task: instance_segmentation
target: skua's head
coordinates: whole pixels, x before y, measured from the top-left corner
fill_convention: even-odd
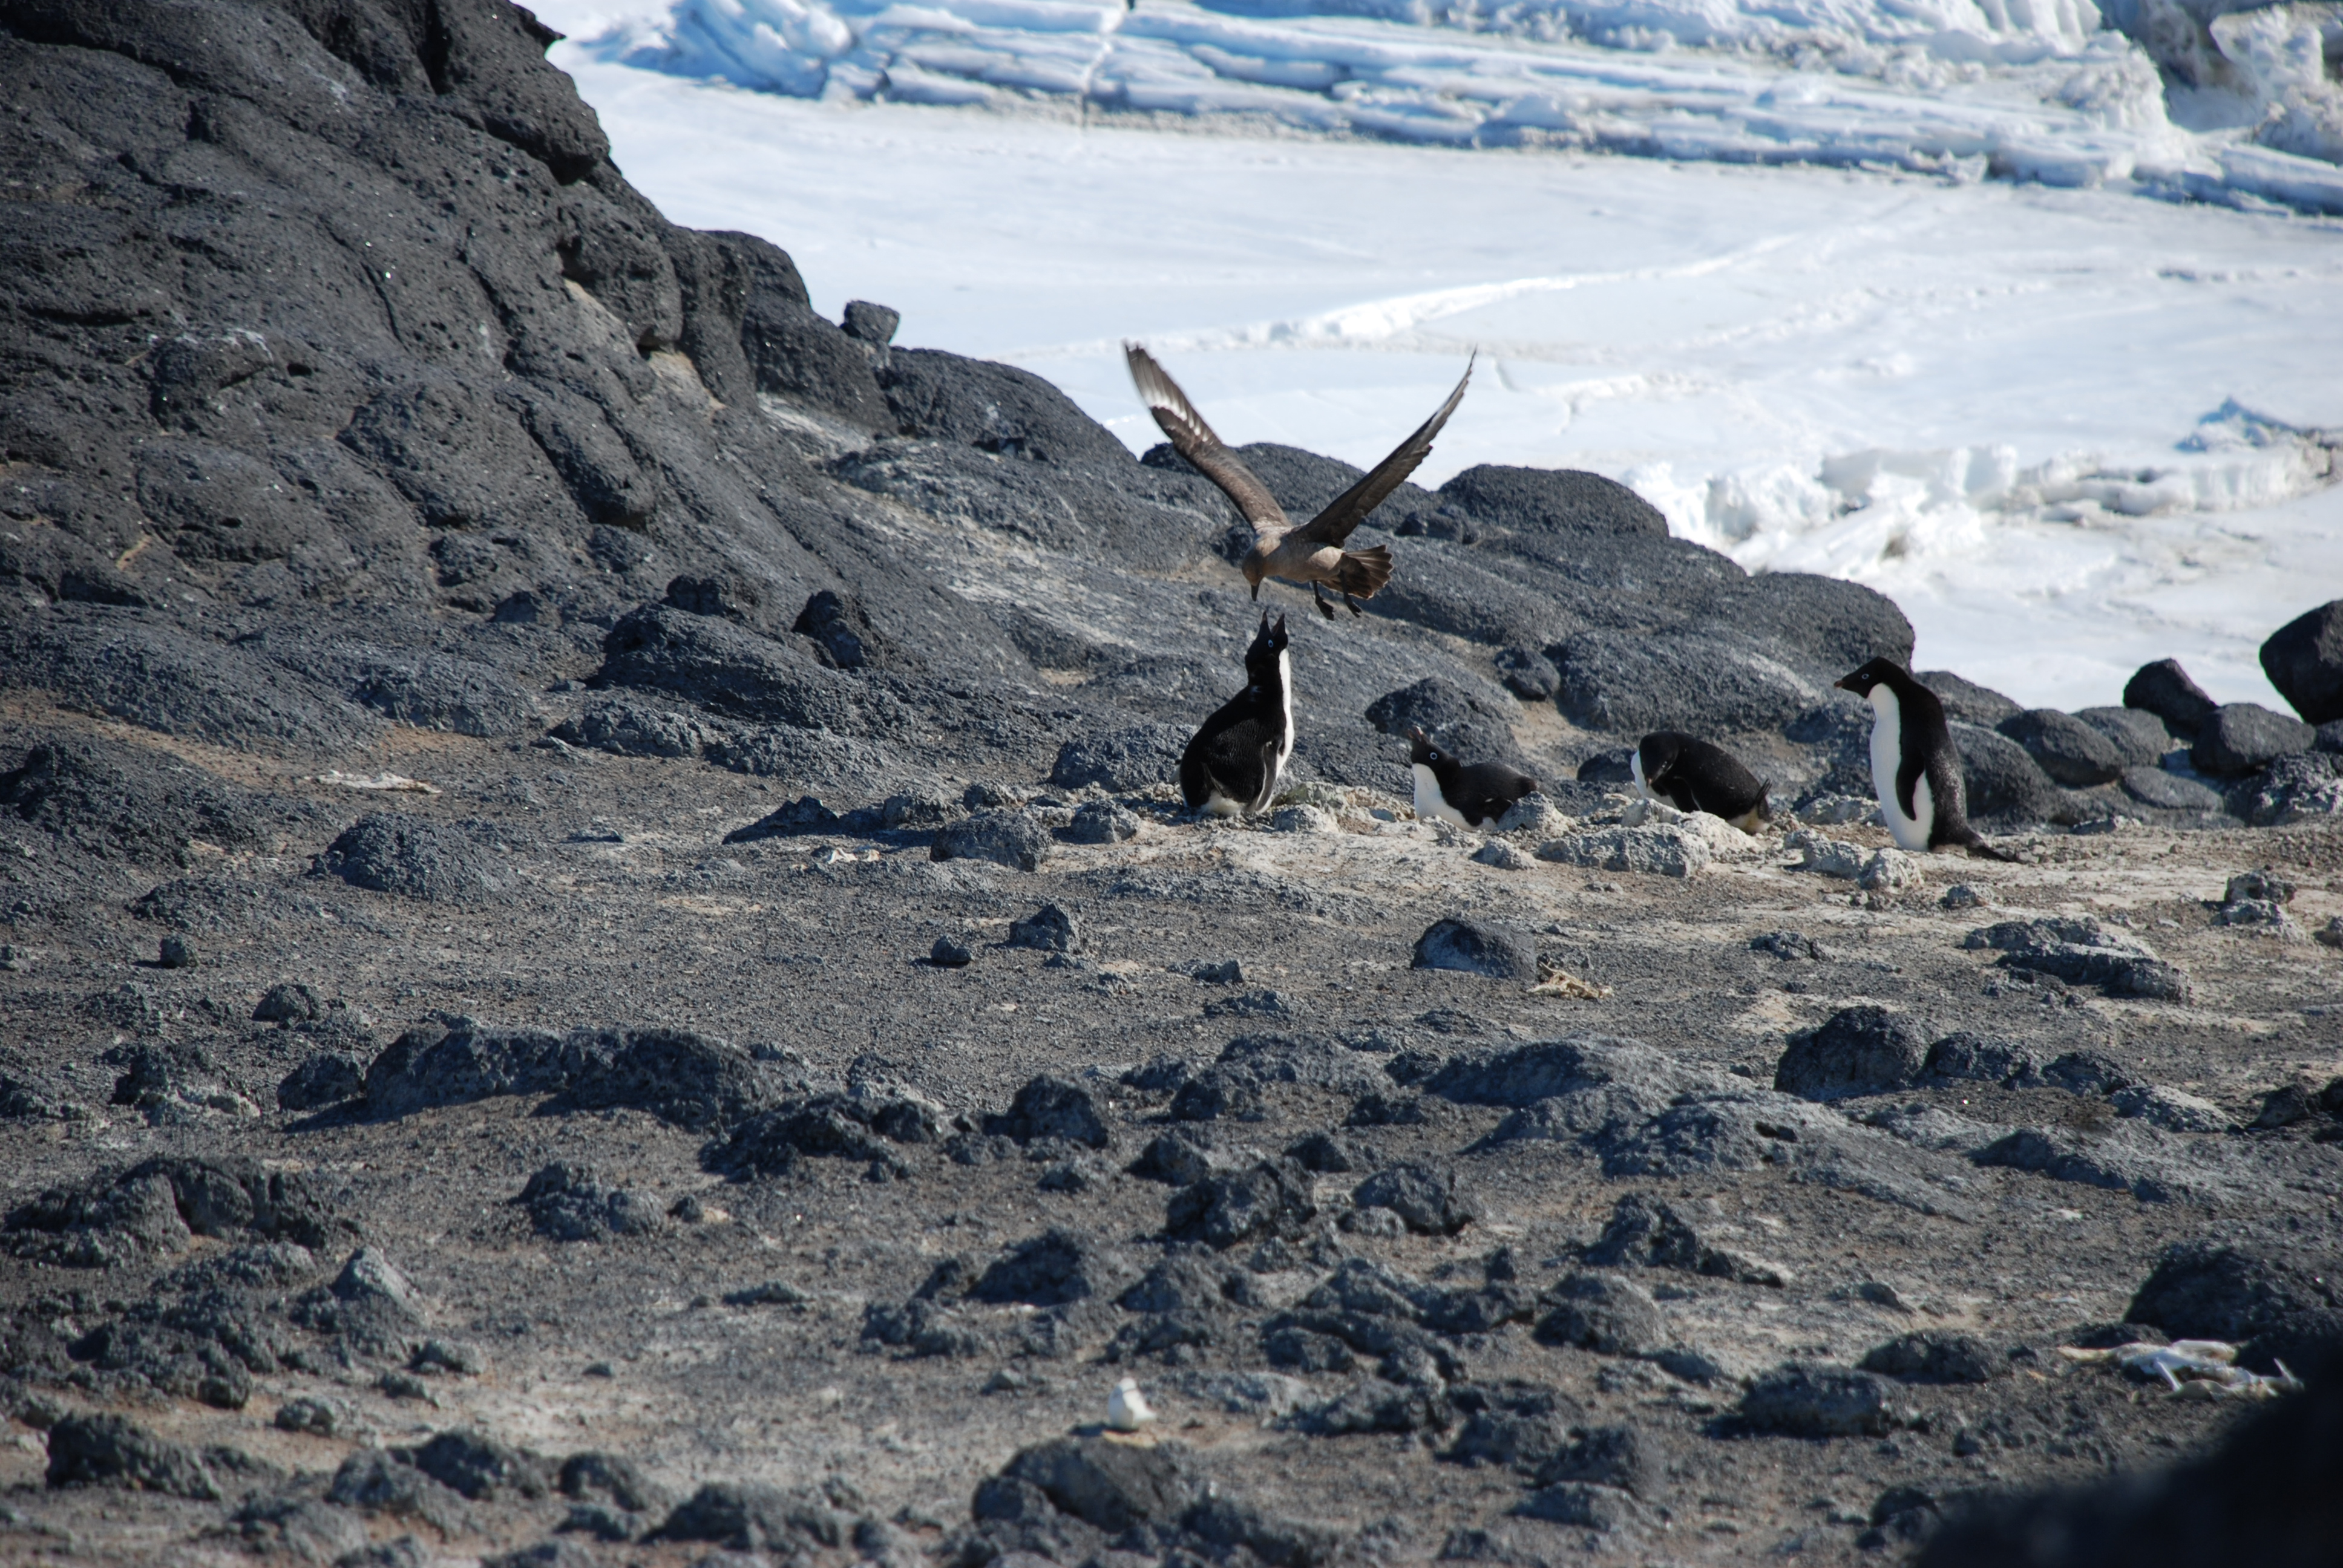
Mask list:
[[[1268,574],[1268,551],[1262,544],[1256,543],[1242,561],[1240,569],[1250,586],[1252,598],[1257,602],[1261,585]]]

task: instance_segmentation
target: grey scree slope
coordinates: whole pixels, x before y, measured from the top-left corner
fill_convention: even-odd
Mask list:
[[[2144,1332],[2220,1332],[2299,1366],[2328,1332],[2337,1165],[2330,950],[2302,940],[2338,913],[2327,752],[2301,748],[2236,779],[2158,769],[2175,789],[2054,783],[2026,748],[2073,733],[2046,720],[1973,743],[2027,819],[2140,824],[1866,889],[1803,870],[1771,839],[1679,879],[1496,855],[1404,819],[1406,724],[1515,759],[1549,785],[1541,834],[1616,809],[1578,770],[1664,724],[1731,742],[1788,802],[1862,789],[1861,717],[1828,681],[1912,639],[1892,604],[1850,584],[1744,574],[1594,477],[1491,467],[1394,494],[1358,532],[1399,563],[1367,618],[1296,643],[1302,804],[1257,829],[1200,829],[1170,812],[1161,760],[1231,687],[1251,623],[1222,498],[1166,451],[1138,462],[1047,385],[1010,368],[891,344],[885,309],[819,318],[788,256],[759,238],[676,229],[627,185],[528,14],[484,1],[0,5],[9,212],[0,240],[0,1480],[6,1553],[174,1563],[256,1548],[327,1563],[364,1550],[550,1563],[687,1562],[722,1548],[814,1561],[1557,1559],[1590,1538],[1682,1562],[1904,1549],[1966,1495],[2168,1462],[2218,1442],[2236,1407],[2172,1399],[2054,1350],[2079,1326],[2146,1314]],[[1327,457],[1258,445],[1242,452],[1291,515],[1307,516],[1358,477]],[[1446,920],[1509,932],[1510,976],[1411,966],[1419,938]],[[1163,1414],[1152,1449],[1081,1435],[1128,1375]],[[2157,997],[2093,982],[2102,956],[2186,976]],[[2031,945],[1963,947],[1970,930],[2033,920]],[[1942,906],[1965,878],[1996,907]]]

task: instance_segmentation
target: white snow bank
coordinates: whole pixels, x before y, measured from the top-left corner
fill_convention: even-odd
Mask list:
[[[598,57],[791,95],[1051,112],[1051,106],[1465,146],[1560,146],[1679,159],[1894,166],[1967,180],[1991,175],[2075,186],[2126,180],[2203,199],[2261,198],[2314,210],[2343,212],[2343,100],[2322,73],[2323,4],[2222,16],[2207,29],[2166,0],[2118,0],[2129,23],[2205,75],[2190,103],[2197,128],[2175,126],[2156,63],[2086,0],[1465,0],[1438,8],[1413,0],[679,0],[672,10],[603,23],[584,45]]]

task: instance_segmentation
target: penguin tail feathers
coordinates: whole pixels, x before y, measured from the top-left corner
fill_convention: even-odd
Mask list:
[[[1336,586],[1343,595],[1362,600],[1370,598],[1388,582],[1394,568],[1387,547],[1378,546],[1369,549],[1342,552]]]

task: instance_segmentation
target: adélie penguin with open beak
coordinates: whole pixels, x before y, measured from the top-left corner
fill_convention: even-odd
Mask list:
[[[1393,568],[1387,546],[1354,551],[1342,547],[1361,522],[1423,461],[1439,432],[1461,402],[1472,372],[1472,361],[1456,387],[1435,413],[1377,466],[1307,522],[1296,528],[1263,483],[1215,434],[1182,391],[1142,346],[1126,343],[1127,362],[1136,387],[1178,454],[1226,494],[1255,532],[1255,541],[1240,566],[1256,600],[1265,577],[1311,585],[1319,612],[1332,619],[1336,612],[1325,591],[1332,587],[1354,616],[1363,614],[1360,602],[1373,597],[1387,582]]]
[[[1206,719],[1182,754],[1178,776],[1190,809],[1214,816],[1252,816],[1265,809],[1273,801],[1294,745],[1289,639],[1283,615],[1272,624],[1264,611],[1258,632],[1244,655],[1250,685]]]
[[[1411,767],[1414,786],[1414,806],[1419,819],[1445,820],[1457,827],[1492,828],[1512,806],[1536,789],[1536,779],[1500,760],[1470,764],[1433,745],[1423,729],[1412,726],[1406,733],[1411,744]]]
[[[1952,739],[1941,699],[1900,665],[1885,658],[1875,658],[1834,684],[1867,699],[1875,713],[1870,755],[1875,790],[1891,834],[1901,849],[1925,852],[1956,844],[1986,858],[2009,861],[2015,858],[1990,846],[1966,820],[1963,765]]]

